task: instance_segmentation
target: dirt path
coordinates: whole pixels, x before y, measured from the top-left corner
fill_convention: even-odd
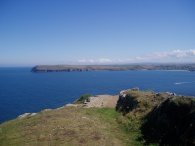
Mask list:
[[[101,107],[99,108],[104,107],[114,108],[116,105],[118,99],[118,95],[113,96],[111,95],[100,95],[96,96],[90,97],[90,102],[88,102],[86,103],[86,107],[90,108],[91,107]]]

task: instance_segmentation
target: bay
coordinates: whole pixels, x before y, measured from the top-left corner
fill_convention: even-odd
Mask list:
[[[35,73],[31,72],[31,68],[0,68],[0,123],[15,118],[19,115],[28,112],[38,112],[44,109],[51,108],[56,108],[72,102],[76,100],[80,95],[88,93],[96,95],[97,94],[118,94],[122,90],[135,87],[138,87],[142,90],[152,90],[158,92],[167,92],[165,91],[173,92],[180,95],[186,95],[195,96],[195,72],[183,71],[149,71],[145,70],[139,71],[101,71],[79,72],[62,72],[40,73]]]

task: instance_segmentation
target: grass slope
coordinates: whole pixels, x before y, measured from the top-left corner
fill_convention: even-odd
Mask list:
[[[125,130],[124,126],[118,123],[117,120],[121,115],[114,110],[116,109],[106,108],[93,108],[71,107],[67,107],[61,109],[41,112],[35,116],[26,118],[13,120],[0,125],[0,145],[3,146],[67,146],[87,145],[100,146],[98,145],[107,146],[112,146],[135,145],[141,145],[141,143],[137,142],[133,133],[129,137],[129,133]]]
[[[173,146],[182,145],[195,145],[195,136],[194,132],[195,128],[195,98],[177,96],[165,93],[159,93],[157,94],[151,91],[134,91],[130,90],[125,93],[125,97],[120,96],[116,106],[116,110],[113,108],[84,108],[82,104],[72,107],[68,107],[47,111],[41,112],[34,116],[28,116],[24,118],[10,121],[0,125],[0,146],[76,146],[80,145],[91,146],[100,146],[98,145],[107,146],[137,146],[148,145],[152,146],[165,145]]]

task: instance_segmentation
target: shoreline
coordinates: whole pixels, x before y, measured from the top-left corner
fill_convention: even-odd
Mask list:
[[[164,64],[150,65],[141,64],[137,65],[38,65],[32,68],[31,71],[36,73],[41,72],[74,72],[93,71],[126,71],[130,70],[134,71],[145,70],[150,70],[173,71],[195,71],[195,64]]]
[[[195,141],[191,138],[193,133],[195,124],[194,117],[195,113],[194,109],[195,105],[195,98],[187,96],[179,96],[174,93],[169,92],[165,92],[143,91],[138,88],[129,89],[120,91],[119,95],[113,96],[109,95],[89,96],[83,95],[73,104],[67,104],[64,106],[54,109],[46,109],[36,113],[26,113],[13,120],[0,124],[1,133],[0,138],[4,144],[8,143],[12,145],[17,142],[21,145],[32,142],[32,145],[37,145],[37,143],[43,145],[48,145],[48,142],[57,143],[62,142],[63,139],[63,144],[74,145],[81,145],[81,138],[87,139],[83,145],[93,145],[94,141],[102,142],[102,144],[105,144],[105,138],[110,139],[106,145],[109,145],[113,138],[118,141],[121,140],[121,144],[115,144],[121,146],[125,145],[127,138],[123,136],[129,137],[128,141],[130,142],[139,143],[139,145],[144,145],[148,143],[163,145],[169,145],[173,144],[173,139],[175,145],[192,145]],[[108,131],[111,131],[110,135],[106,135]],[[186,133],[185,137],[181,137],[185,133]],[[136,145],[130,143],[127,145]],[[154,137],[153,133],[158,136]],[[116,134],[114,138],[112,134]],[[121,135],[121,139],[117,137]],[[138,140],[140,137],[144,139]],[[163,137],[164,141],[160,141]],[[137,133],[141,133],[138,136]]]
[[[81,103],[76,103],[76,102],[79,98],[75,101],[71,102],[73,103],[68,103],[62,106],[50,109],[51,108],[44,109],[38,112],[33,112],[31,113],[29,112],[21,114],[14,118],[0,123],[0,125],[7,122],[17,119],[22,119],[28,117],[32,117],[42,112],[50,111],[55,110],[57,110],[68,107],[75,107],[92,108],[115,108],[117,101],[123,93],[124,92],[132,90],[135,90],[139,92],[146,92],[138,89],[140,88],[132,88],[130,89],[123,90],[117,95],[112,95],[108,94],[94,95],[89,98],[91,98],[89,102]],[[179,97],[190,98],[194,98],[195,100],[195,96],[183,95],[178,95],[172,92],[166,91],[168,92],[161,92],[149,91],[157,94],[166,94],[168,96]],[[113,102],[109,99],[111,98],[116,98],[114,102],[115,104],[112,103],[111,107],[108,102]],[[106,101],[102,101],[104,100],[102,98],[107,99]],[[100,98],[100,101],[98,101],[98,98]],[[103,102],[103,106],[102,104]]]

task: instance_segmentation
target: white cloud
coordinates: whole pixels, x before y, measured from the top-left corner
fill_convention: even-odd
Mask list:
[[[165,58],[169,57],[180,58],[184,58],[188,57],[195,56],[195,50],[172,50],[174,51],[166,52],[162,52],[156,53],[154,54],[158,56],[156,57]]]
[[[135,57],[136,60],[141,60],[145,61],[152,60],[150,61],[154,60],[154,61],[158,59],[174,59],[172,60],[179,59],[185,59],[191,57],[195,57],[195,50],[191,49],[192,50],[182,50],[176,49],[178,50],[174,50],[165,52],[156,52],[142,56]]]
[[[101,63],[108,63],[112,62],[112,60],[107,58],[102,58],[98,59],[98,62]]]
[[[86,63],[88,61],[85,59],[81,59],[77,61],[80,63]]]
[[[77,61],[80,63],[93,64],[102,64],[111,63],[114,61],[108,58],[100,58],[98,59],[81,59]]]
[[[78,60],[78,63],[83,64],[120,64],[131,63],[148,62],[168,62],[168,61],[172,62],[176,62],[179,60],[195,61],[195,49],[186,50],[182,50],[178,49],[176,50],[161,52],[153,52],[149,54],[146,54],[141,56],[137,56],[129,58],[124,58],[112,59],[108,58],[90,59],[82,59]]]
[[[175,50],[169,53],[171,54],[168,55],[178,58],[182,58],[195,56],[195,50]]]

